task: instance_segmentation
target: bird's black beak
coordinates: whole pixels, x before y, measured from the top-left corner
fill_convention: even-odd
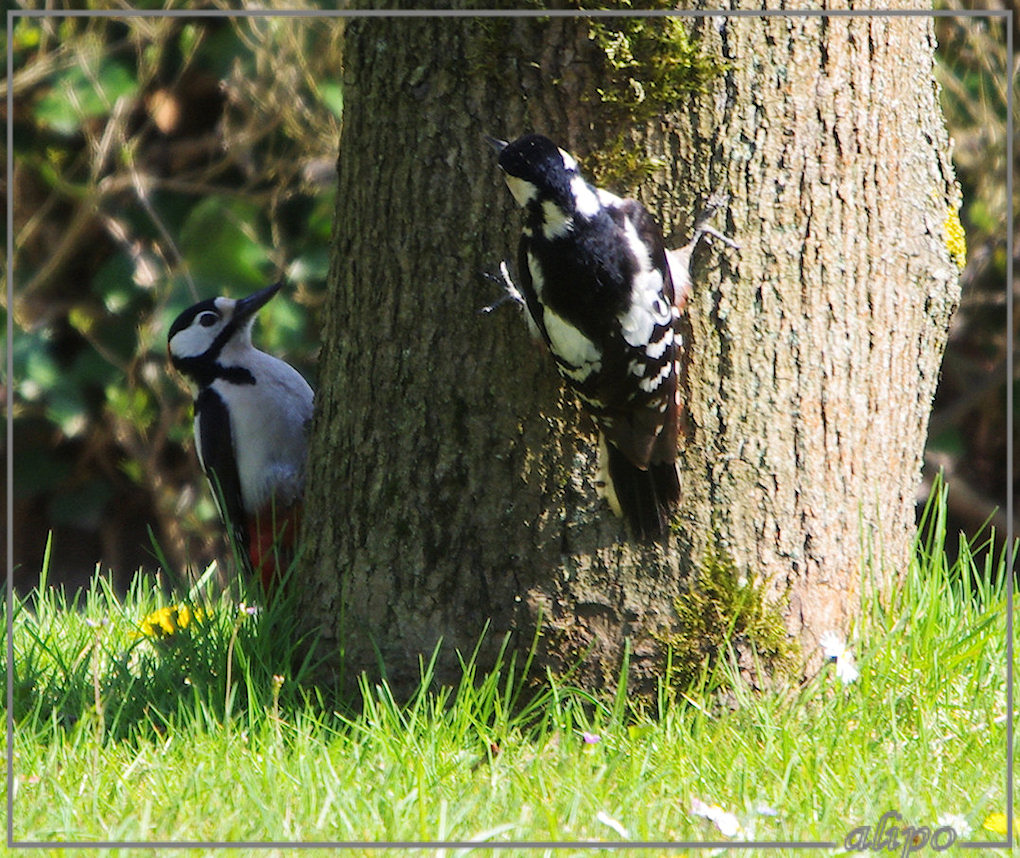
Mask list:
[[[234,310],[234,319],[240,321],[251,317],[272,298],[283,286],[283,280],[268,287],[237,301]]]
[[[484,138],[495,151],[498,154],[502,152],[508,145],[508,141],[501,140],[487,135],[483,135]]]

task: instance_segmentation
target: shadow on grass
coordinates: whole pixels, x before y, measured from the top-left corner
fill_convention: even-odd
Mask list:
[[[337,689],[313,685],[321,659],[341,654],[325,653],[301,633],[296,594],[284,583],[268,601],[254,587],[243,599],[206,591],[211,571],[191,589],[167,588],[151,577],[138,577],[121,598],[106,578],[95,576],[87,589],[68,599],[63,590],[47,587],[45,570],[38,590],[14,601],[13,715],[17,729],[41,739],[53,732],[82,731],[100,743],[150,741],[181,730],[215,731],[227,727],[255,735],[286,722],[311,723],[326,730],[410,737],[429,724],[445,723],[460,740],[480,747],[485,754],[498,753],[510,734],[538,737],[562,728],[580,734],[597,724],[629,718],[627,694],[595,695],[569,685],[570,677],[532,676],[537,637],[523,657],[503,638],[495,668],[482,672],[476,666],[476,652],[460,655],[462,677],[455,687],[438,684],[433,673],[441,641],[430,657],[419,655],[420,687],[408,700],[396,700],[384,678],[360,677],[356,699],[340,699]],[[626,663],[618,687],[626,689]]]
[[[16,724],[70,728],[84,719],[93,722],[103,737],[117,740],[139,735],[162,734],[174,721],[201,721],[210,727],[239,719],[253,724],[270,713],[292,712],[307,705],[309,696],[322,693],[305,682],[315,667],[309,660],[309,636],[299,633],[293,588],[283,584],[268,599],[255,587],[239,602],[224,592],[210,593],[211,569],[181,596],[178,587],[171,587],[169,599],[161,582],[149,576],[137,576],[124,596],[119,598],[109,580],[96,574],[88,588],[69,598],[64,590],[47,586],[45,563],[39,587],[26,596],[14,598],[13,716]]]
[[[627,660],[622,664],[616,688],[596,694],[571,686],[572,676],[534,675],[537,637],[523,655],[504,638],[494,668],[482,670],[476,666],[476,652],[461,655],[461,680],[452,688],[436,681],[433,670],[436,654],[418,656],[421,682],[409,700],[395,700],[380,664],[380,679],[361,678],[355,699],[343,699],[336,688],[314,685],[322,661],[342,659],[340,650],[328,650],[302,631],[296,588],[283,583],[268,601],[257,587],[231,596],[213,583],[213,567],[191,588],[179,582],[168,590],[152,577],[137,577],[124,597],[118,596],[108,580],[96,575],[88,589],[71,597],[47,585],[45,562],[39,589],[14,601],[13,717],[18,728],[40,732],[86,726],[103,741],[163,736],[172,725],[211,730],[228,725],[253,732],[270,723],[309,717],[326,729],[346,730],[369,723],[385,723],[398,732],[433,719],[462,719],[462,727],[496,746],[511,729],[534,734],[573,724],[585,731],[593,721],[622,723],[634,717],[640,706],[626,694]],[[917,539],[918,581],[933,602],[943,589],[949,601],[962,607],[999,604],[1003,596],[1004,555],[996,562],[989,543],[974,550],[961,540],[961,559],[950,565],[945,556],[945,487],[940,485],[925,509]],[[731,657],[708,663],[692,683],[678,682],[668,665],[656,698],[642,701],[641,713],[655,717],[687,701],[698,709],[720,705],[720,690],[741,685]],[[893,589],[890,605],[877,603],[864,611],[882,626],[882,617],[904,614],[902,587]]]

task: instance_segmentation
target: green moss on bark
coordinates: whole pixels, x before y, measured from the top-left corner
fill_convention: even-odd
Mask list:
[[[632,129],[676,110],[681,103],[693,94],[707,91],[711,83],[725,72],[727,65],[718,58],[707,54],[679,17],[660,17],[606,18],[591,19],[588,36],[598,48],[604,60],[607,84],[597,90],[608,127],[615,129],[606,142],[585,164],[599,184],[629,191],[662,165],[635,148],[630,133]]]
[[[759,664],[771,676],[788,674],[796,667],[799,650],[796,641],[788,635],[783,619],[786,600],[768,601],[766,582],[753,580],[741,574],[730,556],[715,542],[697,569],[690,591],[674,602],[677,617],[676,630],[663,641],[672,649],[673,676],[678,687],[687,687],[706,671],[711,676],[720,659],[733,649],[743,666],[744,656],[753,654]],[[757,685],[761,677],[753,677]]]

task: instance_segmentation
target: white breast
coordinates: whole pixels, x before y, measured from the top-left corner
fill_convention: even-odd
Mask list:
[[[303,491],[307,447],[307,429],[313,413],[313,392],[300,374],[288,364],[260,351],[252,350],[248,363],[257,381],[255,385],[234,385],[218,379],[212,386],[222,396],[230,411],[232,438],[237,464],[244,507],[249,513],[259,509],[275,495],[277,502],[288,504]]]

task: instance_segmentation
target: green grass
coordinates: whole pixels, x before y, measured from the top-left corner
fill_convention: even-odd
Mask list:
[[[311,665],[299,660],[285,603],[249,616],[226,598],[190,600],[202,617],[158,641],[140,632],[143,617],[162,606],[187,601],[141,581],[121,600],[98,578],[88,593],[71,602],[49,586],[16,603],[14,617],[15,839],[21,841],[288,841],[566,841],[621,840],[616,823],[634,840],[727,840],[711,821],[690,812],[696,798],[735,814],[742,830],[733,840],[841,841],[850,830],[896,809],[906,824],[935,826],[944,814],[957,814],[973,829],[970,840],[1002,840],[984,825],[1005,807],[1005,596],[1002,559],[964,543],[956,564],[945,561],[944,507],[938,497],[929,507],[915,562],[896,589],[866,603],[852,641],[861,677],[845,686],[828,663],[804,685],[761,694],[746,689],[725,662],[721,668],[736,685],[723,706],[710,690],[719,675],[681,694],[663,688],[657,699],[639,704],[620,695],[600,699],[551,680],[530,704],[520,694],[521,665],[508,658],[495,673],[479,676],[466,653],[464,681],[457,688],[435,689],[423,662],[423,690],[407,705],[395,704],[386,687],[363,684],[364,706],[336,709],[307,685]]]

